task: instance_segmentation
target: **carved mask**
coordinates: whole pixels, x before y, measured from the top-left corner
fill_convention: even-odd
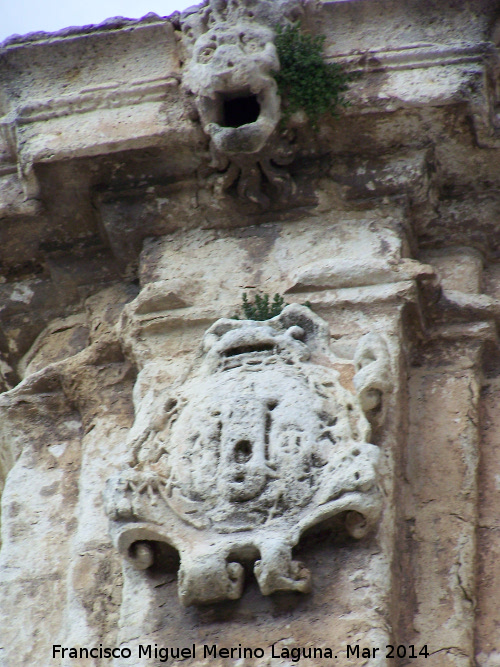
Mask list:
[[[182,26],[184,41],[188,55],[183,76],[183,85],[193,93],[204,130],[211,138],[215,149],[225,155],[253,154],[261,151],[276,127],[280,117],[280,100],[272,73],[279,70],[279,61],[274,43],[274,25],[282,24],[288,17],[297,17],[301,11],[300,1],[280,2],[267,0],[239,2],[212,0],[208,5],[185,19]]]

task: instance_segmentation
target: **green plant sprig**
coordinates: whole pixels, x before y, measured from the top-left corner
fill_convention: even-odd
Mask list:
[[[245,318],[249,320],[260,321],[264,321],[272,318],[280,314],[284,308],[288,305],[284,300],[285,299],[276,292],[271,303],[269,295],[265,293],[261,295],[257,293],[254,298],[254,302],[249,301],[246,293],[242,293],[242,308]],[[307,301],[302,305],[312,309],[311,303]],[[240,319],[239,313],[232,319]]]
[[[338,108],[349,105],[343,94],[348,90],[348,84],[355,77],[346,71],[338,64],[325,62],[323,55],[324,35],[314,36],[301,31],[300,25],[277,26],[275,43],[280,61],[280,71],[274,74],[283,103],[283,122],[287,122],[292,114],[300,110],[304,111],[316,130],[320,116],[328,113],[335,117],[338,116]]]
[[[272,302],[270,302],[270,298],[268,294],[255,294],[253,303],[249,301],[246,293],[243,293],[242,298],[242,308],[245,318],[249,320],[264,321],[272,318],[280,314],[286,304],[283,297],[278,294],[274,295]],[[234,318],[239,320],[239,314]]]

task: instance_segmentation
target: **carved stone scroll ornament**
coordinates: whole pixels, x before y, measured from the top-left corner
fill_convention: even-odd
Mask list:
[[[214,167],[226,172],[223,187],[227,188],[238,180],[237,189],[240,196],[265,207],[270,203],[260,187],[264,177],[282,195],[290,195],[293,185],[288,173],[279,167],[290,163],[293,158],[293,149],[276,129],[280,118],[280,99],[273,73],[279,70],[279,60],[274,43],[275,33],[273,27],[298,18],[302,11],[302,2],[297,0],[210,0],[205,6],[185,18],[181,25],[186,58],[182,85],[194,95],[203,130],[210,136]]]
[[[332,364],[338,361],[328,349],[328,326],[306,306],[290,305],[278,316],[266,322],[220,319],[204,335],[203,356],[187,380],[176,390],[166,394],[148,422],[132,430],[130,467],[107,483],[107,508],[116,544],[123,555],[139,569],[147,569],[156,557],[153,543],[165,542],[180,553],[179,596],[184,605],[206,603],[241,597],[244,578],[244,564],[254,563],[254,573],[263,595],[286,590],[309,592],[311,575],[302,563],[292,560],[292,550],[306,529],[342,514],[349,534],[359,539],[376,523],[382,506],[377,484],[378,447],[369,443],[370,427],[359,398],[341,385]],[[371,336],[370,353],[386,350],[383,339]],[[370,377],[364,365],[363,396],[369,396]],[[366,401],[373,410],[373,398]]]

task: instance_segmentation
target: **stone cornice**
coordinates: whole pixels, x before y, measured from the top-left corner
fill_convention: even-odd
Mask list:
[[[171,89],[177,87],[179,83],[179,77],[168,76],[146,80],[134,81],[125,85],[107,84],[82,89],[79,93],[66,95],[53,99],[37,100],[19,107],[16,116],[16,122],[21,125],[33,122],[38,122],[75,114],[86,113],[102,108],[115,108],[145,103],[162,101]]]

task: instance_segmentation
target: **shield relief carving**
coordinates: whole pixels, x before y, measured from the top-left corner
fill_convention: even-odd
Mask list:
[[[308,308],[294,304],[285,308],[279,316],[265,322],[220,319],[204,334],[202,355],[183,384],[163,397],[151,420],[131,430],[129,467],[108,481],[106,498],[112,533],[122,555],[141,570],[153,566],[159,544],[166,542],[180,553],[179,596],[184,605],[210,603],[242,596],[246,564],[253,563],[253,571],[263,595],[286,590],[308,593],[312,579],[306,565],[293,559],[292,550],[306,529],[340,515],[350,535],[359,539],[376,524],[381,508],[377,469],[379,448],[370,443],[370,424],[364,411],[373,413],[382,409],[384,387],[388,388],[389,359],[384,338],[370,334],[360,341],[355,361],[355,393],[341,385],[335,363],[339,361],[328,348],[328,325]]]

